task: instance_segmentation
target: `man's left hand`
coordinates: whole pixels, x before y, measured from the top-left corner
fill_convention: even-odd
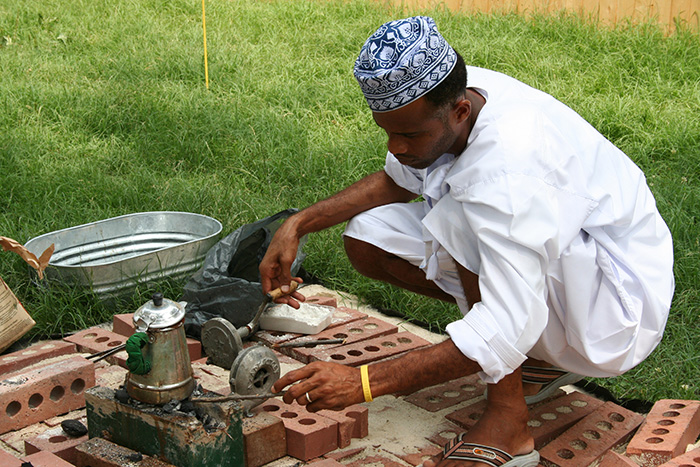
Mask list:
[[[284,402],[289,404],[295,400],[301,405],[305,405],[310,412],[315,412],[322,409],[341,410],[351,405],[364,402],[360,371],[359,369],[335,363],[315,361],[302,368],[289,372],[277,381],[272,388],[272,392],[279,392],[287,386],[292,384],[283,397]]]

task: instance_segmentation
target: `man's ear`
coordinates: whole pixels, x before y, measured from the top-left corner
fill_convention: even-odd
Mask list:
[[[453,110],[453,114],[456,119],[458,124],[460,124],[467,120],[471,114],[471,101],[465,97],[454,104]]]

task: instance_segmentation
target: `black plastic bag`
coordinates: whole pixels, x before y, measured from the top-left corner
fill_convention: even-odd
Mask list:
[[[211,318],[221,317],[226,319],[238,328],[246,325],[252,320],[264,298],[258,267],[276,230],[290,216],[299,211],[295,209],[288,209],[274,215],[241,227],[224,238],[211,248],[206,255],[203,265],[186,283],[181,301],[186,301],[185,329],[188,336],[200,338],[202,325]],[[306,255],[301,251],[306,238],[302,238],[296,258],[292,266],[292,274],[296,276]]]

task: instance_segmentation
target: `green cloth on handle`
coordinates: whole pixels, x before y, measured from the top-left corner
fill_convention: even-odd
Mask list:
[[[151,363],[143,357],[142,349],[148,342],[148,335],[143,332],[137,332],[128,338],[125,347],[128,354],[127,365],[128,370],[134,374],[141,375],[147,374],[151,369]]]

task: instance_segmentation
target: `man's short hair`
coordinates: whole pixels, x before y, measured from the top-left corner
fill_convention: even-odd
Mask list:
[[[464,60],[460,54],[456,52],[457,57],[455,65],[453,69],[450,73],[441,83],[431,90],[423,97],[436,108],[440,109],[445,106],[450,106],[457,102],[459,98],[463,97],[466,91],[467,83],[467,75],[466,66]]]

